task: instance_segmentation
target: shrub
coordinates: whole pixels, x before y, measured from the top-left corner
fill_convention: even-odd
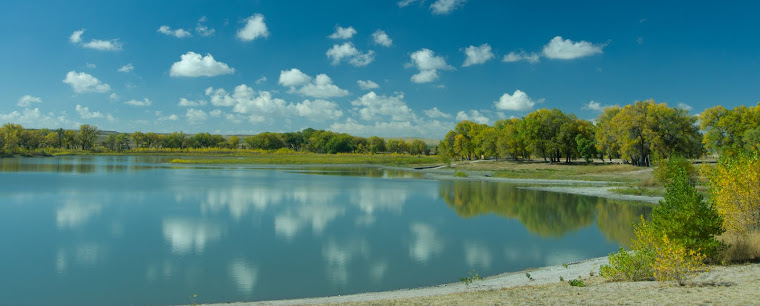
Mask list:
[[[655,279],[659,281],[668,281],[675,280],[679,285],[683,286],[688,279],[696,277],[700,269],[704,267],[704,263],[705,255],[696,250],[689,250],[683,245],[675,241],[670,240],[667,235],[663,235],[661,242],[656,250],[656,256],[653,267]]]
[[[454,176],[457,177],[468,177],[467,173],[466,173],[462,171],[455,171]]]
[[[664,199],[653,209],[651,224],[660,237],[665,235],[690,251],[698,251],[709,257],[713,257],[722,244],[714,237],[723,233],[723,220],[716,209],[700,195],[689,181],[687,169],[672,168],[673,172],[670,183],[666,187],[666,193]]]
[[[673,176],[675,176],[677,172],[682,170],[686,172],[690,181],[694,179],[698,174],[698,169],[687,159],[683,157],[674,155],[666,160],[659,161],[653,172],[653,176],[656,181],[662,185],[666,185],[670,183]]]
[[[653,280],[653,272],[652,268],[654,261],[654,255],[652,248],[653,240],[655,236],[651,226],[642,218],[640,224],[635,226],[634,230],[636,237],[632,244],[633,252],[628,252],[622,248],[616,253],[609,254],[609,265],[602,265],[600,268],[600,275],[605,278],[615,281],[632,281]]]

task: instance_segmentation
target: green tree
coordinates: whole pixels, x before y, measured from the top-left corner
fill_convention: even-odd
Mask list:
[[[384,139],[376,136],[373,136],[368,139],[368,151],[373,154],[376,154],[380,152],[385,152],[386,150],[386,143]]]
[[[77,139],[82,150],[89,150],[93,149],[98,132],[99,132],[97,126],[93,126],[86,124],[80,126],[79,132],[77,135]]]
[[[143,133],[139,131],[138,131],[131,133],[131,138],[132,140],[135,144],[136,148],[141,148],[146,141],[146,135]]]

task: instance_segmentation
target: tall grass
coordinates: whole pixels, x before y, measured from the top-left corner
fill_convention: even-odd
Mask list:
[[[719,256],[720,262],[726,263],[750,261],[760,259],[760,230],[756,230],[743,237],[737,234],[729,233],[725,233],[717,238],[729,247],[723,250]]]

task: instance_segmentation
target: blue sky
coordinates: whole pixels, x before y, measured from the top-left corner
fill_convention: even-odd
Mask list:
[[[594,119],[604,105],[623,105],[648,98],[689,109],[695,114],[718,103],[725,106],[752,105],[760,101],[760,22],[756,15],[760,8],[759,2],[644,1],[631,3],[618,1],[485,1],[471,0],[337,1],[5,1],[0,4],[0,84],[0,123],[15,122],[30,128],[73,128],[85,123],[97,125],[101,130],[239,134],[294,131],[309,127],[366,136],[440,138],[459,121],[466,119],[491,124],[502,118],[520,117],[538,108],[559,108],[585,119]]]

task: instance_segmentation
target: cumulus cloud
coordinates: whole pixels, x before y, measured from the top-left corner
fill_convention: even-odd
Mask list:
[[[63,81],[64,83],[69,84],[76,93],[88,93],[86,92],[104,93],[109,92],[111,89],[109,85],[102,82],[93,76],[84,72],[69,71]]]
[[[82,105],[77,104],[75,108],[76,112],[79,114],[82,119],[89,119],[106,118],[109,120],[113,120],[113,117],[109,114],[104,114],[98,111],[93,111],[91,112],[88,107],[80,106]]]
[[[95,64],[91,63],[86,63],[85,66],[90,69],[95,69],[97,66]]]
[[[172,64],[170,71],[170,77],[199,77],[203,76],[210,77],[221,75],[234,73],[235,69],[230,67],[225,63],[216,61],[210,53],[203,56],[191,51],[181,55],[181,60]]]
[[[85,31],[85,29],[79,29],[81,30],[77,30],[72,33],[69,38],[70,42],[76,44],[81,42],[82,40],[81,36]]]
[[[290,92],[294,93],[298,93],[305,96],[316,98],[325,98],[340,97],[348,95],[348,91],[340,88],[332,83],[332,81],[326,74],[320,74],[314,79],[299,70],[300,69],[293,68],[293,69],[281,71],[280,77],[278,83],[283,86],[290,87]]]
[[[461,111],[458,112],[456,116],[456,120],[458,121],[462,121],[467,120],[482,124],[488,124],[490,120],[490,119],[479,111],[477,110],[470,110],[469,112]]]
[[[201,36],[206,37],[211,36],[215,34],[215,29],[207,27],[202,23],[206,22],[207,18],[203,15],[198,21],[195,28],[196,33],[200,35]]]
[[[447,118],[447,119],[452,117],[452,115],[445,113],[444,113],[437,108],[438,107],[434,107],[431,109],[425,110],[424,112],[426,116],[433,119],[440,118]]]
[[[150,99],[146,98],[145,97],[142,101],[133,99],[126,102],[124,103],[128,105],[144,107],[151,106],[152,103]]]
[[[495,107],[500,110],[517,111],[526,111],[532,109],[535,103],[526,93],[520,90],[515,90],[511,96],[509,93],[504,93],[498,101],[494,102]]]
[[[134,70],[134,66],[130,63],[121,67],[116,71],[121,72],[127,73],[130,72]]]
[[[281,71],[278,83],[283,86],[291,87],[298,86],[305,84],[310,82],[312,78],[299,70],[300,69],[293,68],[289,70],[283,70]]]
[[[338,26],[336,26],[335,31],[335,32],[328,36],[329,38],[334,39],[349,39],[358,32],[351,26],[350,26],[346,28]]]
[[[681,102],[682,103],[678,103],[677,107],[683,109],[687,111],[687,112],[692,110],[692,107],[689,105],[685,103]]]
[[[160,121],[175,121],[179,120],[179,116],[178,116],[175,114],[171,114],[171,115],[160,117],[157,119]]]
[[[177,105],[183,107],[192,107],[203,106],[207,104],[208,103],[204,100],[200,100],[196,101],[189,100],[185,98],[180,98],[180,100]]]
[[[438,77],[438,70],[453,70],[454,68],[446,63],[444,58],[440,56],[436,56],[432,50],[424,48],[414,52],[410,55],[411,61],[411,65],[416,67],[420,72],[412,76],[411,80],[416,83],[425,83],[435,81]]]
[[[304,117],[316,122],[333,121],[341,117],[344,114],[336,103],[330,101],[318,99],[311,101],[307,99],[299,103],[294,106],[296,112],[299,116]]]
[[[389,119],[393,121],[409,121],[415,119],[415,116],[413,112],[403,100],[404,96],[403,94],[398,94],[394,96],[388,96],[378,95],[373,91],[372,91],[351,102],[355,109],[363,120],[371,121]]]
[[[187,109],[185,116],[188,122],[192,124],[196,124],[204,122],[208,118],[208,114],[202,110],[201,110],[190,108],[191,109]]]
[[[374,60],[374,51],[371,50],[365,53],[363,53],[354,47],[353,43],[349,42],[345,42],[347,43],[333,45],[326,53],[328,58],[332,59],[332,65],[338,65],[341,61],[346,60],[352,65],[357,67],[366,66]]]
[[[24,95],[17,101],[17,105],[21,107],[28,107],[32,105],[32,103],[41,103],[42,99],[41,98],[29,95]]]
[[[173,36],[177,38],[183,38],[192,37],[192,35],[189,31],[182,29],[180,29],[172,30],[170,26],[164,25],[163,25],[158,28],[157,32],[164,34],[164,35]]]
[[[320,74],[316,76],[314,81],[305,85],[296,91],[305,96],[316,98],[323,98],[340,97],[348,95],[349,93],[347,90],[339,88],[339,87],[333,84],[331,79],[325,74]]]
[[[379,88],[379,85],[376,83],[370,80],[365,80],[367,81],[361,80],[357,80],[357,84],[359,85],[361,89],[365,90]]]
[[[514,51],[507,54],[503,56],[502,62],[511,62],[526,61],[530,63],[535,63],[539,62],[539,55],[536,53],[527,53],[523,51],[518,52],[514,52]]]
[[[270,35],[267,27],[264,21],[264,16],[260,14],[254,14],[245,20],[245,25],[237,32],[237,36],[239,40],[246,41],[251,41],[257,38],[261,37],[266,38]]]
[[[103,40],[93,39],[86,43],[82,43],[83,41],[82,36],[87,29],[81,29],[73,32],[69,37],[69,42],[76,44],[81,44],[82,47],[104,51],[117,51],[122,50],[122,46],[121,42],[117,39],[109,40]]]
[[[473,65],[482,64],[489,60],[493,59],[495,57],[489,44],[483,44],[477,47],[472,45],[468,47],[464,50],[465,56],[466,54],[466,59],[462,66],[465,67]]]
[[[385,47],[390,47],[392,44],[392,39],[382,30],[376,30],[372,35],[372,36],[374,43]]]
[[[57,116],[52,113],[43,114],[38,108],[25,108],[22,112],[14,111],[6,114],[0,113],[0,122],[11,122],[23,125],[25,127],[48,128],[55,126],[61,127],[65,126],[74,127],[72,123],[64,116]]]
[[[259,84],[263,83],[267,81],[267,77],[265,76],[263,76],[261,77],[255,81],[255,84]]]
[[[433,14],[439,15],[443,15],[448,14],[460,7],[463,6],[466,0],[438,0],[430,5],[430,9]]]
[[[118,99],[119,97],[116,93],[112,93],[109,95],[109,99],[114,100]]]
[[[253,123],[262,122],[269,120],[276,116],[283,116],[289,113],[288,105],[285,100],[273,97],[271,93],[267,91],[261,91],[257,92],[243,83],[236,87],[231,95],[224,89],[207,88],[206,95],[210,97],[212,105],[231,107],[234,113],[247,114],[249,121]]]
[[[603,44],[595,44],[585,41],[574,42],[569,39],[564,39],[560,36],[555,36],[543,49],[543,53],[547,58],[568,60],[603,53],[602,49],[606,46]]]

